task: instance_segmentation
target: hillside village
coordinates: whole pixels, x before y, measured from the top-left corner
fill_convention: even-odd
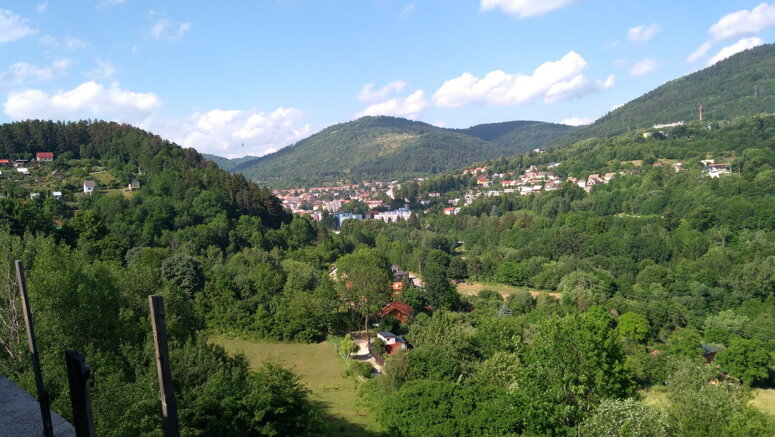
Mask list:
[[[140,189],[141,184],[138,178],[144,172],[139,169],[135,175],[130,176],[127,185],[121,184],[114,175],[107,171],[97,161],[61,158],[55,162],[55,152],[36,152],[34,159],[20,158],[11,159],[7,158],[0,158],[0,198],[6,197],[53,198],[58,200],[75,201],[79,195],[92,195],[95,191],[110,192],[123,192],[127,196]]]
[[[461,196],[451,197],[446,193],[430,192],[419,201],[419,208],[411,209],[408,204],[391,209],[391,206],[399,205],[406,200],[396,196],[402,185],[397,181],[386,182],[368,181],[363,183],[298,189],[276,190],[272,191],[292,213],[309,216],[312,220],[321,221],[328,215],[335,217],[335,225],[340,226],[343,221],[352,219],[357,220],[371,219],[392,222],[409,219],[413,212],[429,213],[432,206],[443,202],[442,211],[444,215],[456,215],[465,207],[472,204],[477,198],[516,194],[524,196],[557,190],[563,182],[568,181],[589,192],[597,185],[609,183],[614,177],[640,172],[640,162],[636,168],[612,172],[591,174],[585,178],[563,177],[553,172],[562,164],[556,161],[543,166],[530,165],[521,175],[515,172],[497,173],[486,167],[475,167],[462,170],[459,175],[475,178],[475,184]],[[729,163],[716,163],[714,159],[701,160],[703,173],[712,179],[731,174]],[[676,173],[685,170],[681,162],[666,162],[658,161],[653,163],[652,167],[670,166]],[[368,210],[360,213],[342,209],[353,202],[367,206]],[[415,178],[415,182],[423,182],[428,178]]]

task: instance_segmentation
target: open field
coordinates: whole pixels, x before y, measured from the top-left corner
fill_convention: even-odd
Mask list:
[[[751,401],[750,404],[762,411],[766,413],[775,415],[775,389],[754,389],[754,397]],[[670,401],[667,398],[667,393],[661,390],[647,389],[645,390],[641,390],[640,393],[647,404],[654,405],[664,408],[669,408]]]
[[[302,381],[311,392],[311,398],[322,406],[328,430],[327,435],[334,436],[380,436],[380,428],[366,408],[357,405],[355,382],[350,378],[340,376],[345,369],[345,363],[337,356],[334,344],[329,341],[316,344],[306,344],[253,341],[222,336],[211,337],[210,342],[223,346],[229,353],[244,353],[254,369],[269,360],[274,360],[292,369],[301,377]]]
[[[474,282],[470,285],[464,282],[457,285],[458,291],[461,294],[465,296],[476,294],[482,290],[487,289],[500,293],[502,296],[507,297],[519,291],[529,291],[532,296],[535,297],[542,294],[547,294],[555,297],[559,299],[561,297],[561,293],[560,293],[531,289],[527,287],[516,287],[502,284]]]
[[[754,399],[750,403],[762,411],[770,414],[775,415],[775,389],[755,389]]]

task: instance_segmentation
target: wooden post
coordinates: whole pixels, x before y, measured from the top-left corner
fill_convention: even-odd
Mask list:
[[[83,355],[76,351],[68,350],[65,354],[73,414],[73,423],[76,433],[76,437],[94,437],[95,433],[93,421],[93,416],[90,396],[89,381],[91,374],[91,369],[85,361]]]
[[[17,276],[17,282],[20,292],[29,346],[33,368],[37,392],[38,401],[40,406],[44,435],[47,437],[53,437],[53,431],[48,394],[45,390],[42,377],[39,358],[33,326],[33,322],[29,302],[23,268],[20,260],[16,260],[15,264]]]
[[[157,369],[159,381],[161,402],[164,419],[164,431],[165,437],[179,437],[179,429],[177,415],[177,411],[170,365],[168,351],[165,314],[163,301],[163,297],[158,295],[150,295],[149,302],[154,341]]]

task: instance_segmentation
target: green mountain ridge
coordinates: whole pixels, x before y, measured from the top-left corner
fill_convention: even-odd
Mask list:
[[[245,162],[252,161],[259,157],[249,155],[244,157],[236,158],[231,159],[215,155],[202,153],[201,155],[206,159],[213,162],[220,168],[224,170],[229,171],[241,164]]]
[[[331,126],[312,136],[272,154],[233,166],[230,171],[242,174],[259,183],[277,187],[306,185],[360,179],[396,179],[402,177],[424,176],[468,165],[476,161],[512,155],[539,147],[573,130],[571,126],[533,121],[522,121],[481,125],[466,129],[447,129],[420,122],[400,118],[384,117],[364,117],[354,121]]]
[[[620,134],[632,129],[645,128],[658,124],[695,120],[699,119],[699,105],[703,106],[703,120],[711,121],[758,114],[775,112],[775,44],[766,44],[739,53],[704,69],[668,82],[610,112],[590,125],[554,142],[554,146],[564,146],[583,139],[595,137],[608,137]]]

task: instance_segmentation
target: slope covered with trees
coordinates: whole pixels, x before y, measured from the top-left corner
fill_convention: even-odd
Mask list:
[[[514,193],[479,198],[453,216],[440,211],[476,184],[469,175],[441,174],[419,184],[405,184],[397,194],[413,205],[431,191],[442,193],[404,223],[345,220],[338,234],[320,223],[277,210],[274,196],[187,151],[134,128],[107,123],[53,124],[30,122],[4,126],[19,139],[5,142],[5,153],[23,155],[39,149],[40,127],[61,139],[68,128],[87,133],[45,169],[87,175],[114,173],[117,180],[140,177],[143,187],[130,195],[108,189],[64,199],[29,198],[30,185],[2,178],[4,198],[0,200],[0,316],[17,314],[11,262],[20,258],[26,265],[47,383],[57,412],[69,411],[62,350],[83,350],[99,379],[92,391],[100,435],[159,434],[160,421],[146,300],[151,292],[165,296],[174,377],[185,435],[336,435],[294,373],[274,364],[250,371],[244,357],[232,357],[206,342],[204,334],[222,333],[257,339],[310,342],[378,323],[379,328],[404,336],[411,348],[386,357],[383,375],[359,371],[361,398],[390,435],[645,435],[650,436],[771,435],[775,419],[749,405],[753,390],[775,387],[775,116],[756,116],[711,123],[691,123],[644,137],[644,131],[578,142],[568,148],[483,162],[489,175],[560,163],[552,172],[581,178],[593,173],[618,172],[611,181],[586,191],[567,181],[554,191],[524,196]],[[0,370],[31,392],[34,387],[22,334],[4,324],[0,326]],[[421,274],[424,287],[403,289],[399,298],[413,309],[407,322],[378,317],[378,308],[389,299],[390,264]],[[470,296],[460,296],[451,279],[507,284],[520,288],[506,296],[485,290]],[[732,173],[712,179],[702,169],[703,158],[730,164]],[[639,400],[639,388],[663,394],[665,408]],[[676,172],[670,164],[679,161],[684,169]]]
[[[560,140],[555,144],[568,144],[585,138],[611,136],[623,133],[631,129],[645,128],[658,124],[695,120],[699,118],[698,106],[702,104],[704,120],[710,121],[725,120],[740,116],[775,112],[775,44],[767,44],[747,50],[699,71],[671,81],[610,112],[590,125]]]
[[[463,130],[444,129],[424,123],[391,117],[364,117],[358,120],[332,126],[306,139],[272,154],[234,166],[230,169],[259,183],[274,186],[303,186],[313,184],[353,181],[364,179],[394,179],[427,175],[465,166],[477,160],[511,155],[539,147],[573,129],[566,126],[537,122],[513,122],[479,126]]]
[[[231,159],[209,154],[202,154],[203,158],[213,162],[220,168],[227,171],[230,171],[240,164],[257,159],[259,157],[253,156],[246,156],[239,158],[235,158]]]

